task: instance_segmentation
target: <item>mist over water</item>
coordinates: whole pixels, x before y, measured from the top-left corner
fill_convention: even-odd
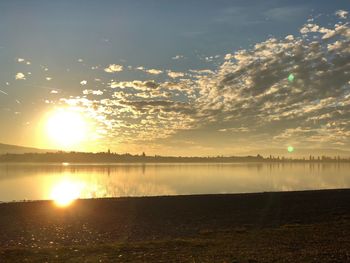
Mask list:
[[[350,176],[349,172],[350,164],[346,163],[292,163],[271,163],[204,164],[199,164],[71,164],[67,165],[57,164],[0,164],[0,201],[27,200],[50,200],[53,189],[62,183],[76,186],[77,195],[81,198],[90,198],[134,196],[182,195],[193,194],[245,193],[252,192],[306,190],[345,188],[350,188]]]

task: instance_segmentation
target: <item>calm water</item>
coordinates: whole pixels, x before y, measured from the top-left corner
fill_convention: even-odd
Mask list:
[[[144,196],[190,194],[237,193],[249,192],[278,191],[339,188],[350,188],[350,164],[259,164],[238,163],[234,164],[118,164],[114,165],[102,164],[73,164],[68,165],[58,164],[0,164],[0,201],[50,199],[54,190],[60,184],[64,189],[71,185],[81,198],[131,196]]]

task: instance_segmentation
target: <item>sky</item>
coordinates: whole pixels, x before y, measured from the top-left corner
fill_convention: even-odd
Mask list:
[[[55,149],[89,151],[103,151],[107,149],[117,152],[122,152],[170,155],[230,155],[258,151],[265,148],[301,149],[335,149],[350,150],[350,55],[349,0],[317,1],[280,0],[220,1],[171,1],[163,0],[93,1],[85,0],[67,1],[12,0],[0,2],[0,143]]]

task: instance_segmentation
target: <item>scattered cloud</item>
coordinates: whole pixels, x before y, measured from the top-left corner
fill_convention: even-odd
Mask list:
[[[224,58],[226,60],[230,60],[234,58],[234,55],[229,53],[225,55]]]
[[[23,58],[17,58],[17,62],[20,63],[25,63],[23,64],[30,65],[31,63],[31,62]]]
[[[103,95],[103,91],[99,90],[84,90],[83,93],[85,95],[91,94],[94,95]]]
[[[202,69],[198,70],[192,69],[190,70],[189,71],[189,72],[194,73],[200,75],[214,74],[215,72],[213,70],[209,69]]]
[[[207,62],[211,62],[221,57],[219,56],[221,55],[216,55],[212,56],[207,56],[203,59]]]
[[[18,72],[15,77],[16,80],[25,80],[26,78],[24,74],[20,72]]]
[[[338,17],[342,19],[346,19],[348,15],[348,12],[344,10],[339,10],[334,13],[338,16]]]
[[[350,147],[350,85],[349,81],[350,31],[348,24],[339,22],[333,26],[325,27],[312,23],[303,24],[299,35],[288,35],[282,38],[269,38],[247,49],[237,50],[220,57],[222,62],[218,65],[216,59],[211,68],[193,69],[186,72],[180,72],[168,70],[164,71],[170,78],[157,81],[151,80],[137,80],[125,81],[109,80],[106,89],[91,89],[83,91],[84,97],[62,99],[61,102],[81,107],[101,124],[101,130],[108,131],[103,135],[120,143],[130,143],[162,141],[178,138],[184,133],[187,140],[195,141],[204,147],[209,147],[210,143],[205,134],[209,132],[218,134],[214,143],[245,145],[252,148],[268,144],[272,147],[278,147],[282,144],[292,144],[296,146]],[[287,10],[278,9],[270,12],[269,16],[278,19],[287,14]],[[160,74],[161,70],[138,67],[142,71]]]
[[[220,132],[236,132],[240,133],[245,132],[249,132],[249,129],[246,127],[234,127],[230,128],[224,128],[217,130]]]
[[[162,70],[154,69],[150,69],[148,70],[144,71],[150,74],[157,75],[158,75],[164,72]]]
[[[185,75],[185,73],[181,72],[167,71],[167,75],[172,78],[177,78],[186,76]]]
[[[133,81],[122,81],[120,82],[114,81],[108,84],[112,89],[118,88],[122,89],[131,88],[135,90],[139,90],[143,91],[148,90],[157,89],[159,85],[156,82],[152,81],[143,81],[135,80]]]
[[[177,60],[185,58],[183,55],[177,55],[171,58],[174,60]]]
[[[135,69],[145,72],[149,74],[156,75],[162,74],[163,72],[162,70],[156,69],[146,69],[145,67],[141,66],[140,66]]]
[[[115,64],[111,64],[106,68],[104,70],[105,72],[112,73],[119,72],[123,70],[123,66],[121,65]]]

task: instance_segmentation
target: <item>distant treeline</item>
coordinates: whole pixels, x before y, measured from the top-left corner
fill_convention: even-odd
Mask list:
[[[55,153],[36,153],[14,154],[9,154],[0,155],[0,162],[33,162],[74,163],[176,163],[206,163],[210,162],[217,163],[251,162],[350,162],[350,158],[332,157],[323,156],[319,157],[309,156],[309,158],[303,158],[295,159],[277,156],[277,157],[272,156],[264,157],[260,155],[252,156],[233,156],[227,157],[223,156],[209,157],[193,157],[157,156],[159,155],[148,156],[144,153],[140,155],[110,153],[110,151],[97,153],[75,152],[64,152],[60,151]]]

